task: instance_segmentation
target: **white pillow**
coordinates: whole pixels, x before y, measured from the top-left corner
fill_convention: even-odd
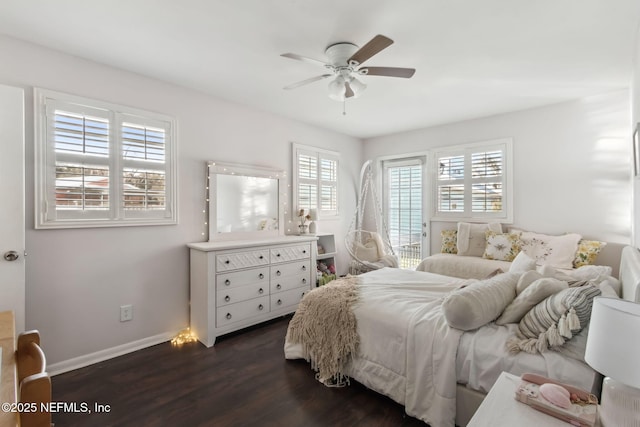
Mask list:
[[[531,270],[522,274],[517,282],[516,291],[517,296],[521,293],[534,282],[540,278],[547,277],[535,270]]]
[[[549,265],[558,268],[572,269],[578,244],[582,237],[580,234],[572,233],[558,236],[554,236],[531,232],[523,231],[521,235],[522,246],[522,250],[540,265]]]
[[[539,278],[521,292],[517,296],[505,309],[501,316],[496,320],[496,324],[503,325],[510,323],[518,323],[523,318],[525,314],[539,303],[548,297],[567,288],[569,283],[553,278]]]
[[[467,331],[476,329],[496,319],[515,298],[515,289],[519,274],[505,273],[491,278],[479,281],[460,289],[453,291],[446,296],[442,305],[443,313],[447,322],[450,327]]]
[[[616,286],[613,281],[609,279],[606,279],[597,284],[597,285],[601,291],[601,296],[609,298],[619,298],[619,294],[616,290]],[[614,278],[610,279],[618,280]],[[618,284],[619,286],[619,281]]]
[[[509,269],[509,272],[514,273],[523,273],[527,271],[536,270],[536,261],[532,258],[528,256],[524,251],[520,251],[513,261]]]
[[[365,244],[357,243],[355,245],[354,251],[357,258],[362,261],[370,262],[374,262],[378,261],[378,246],[374,240],[368,240]]]
[[[502,233],[502,227],[500,223],[476,224],[472,223],[458,222],[457,245],[458,255],[469,256],[475,256],[482,257],[484,253],[486,245],[486,239],[485,232],[488,230],[494,231],[498,233]]]
[[[601,276],[611,276],[612,272],[612,268],[610,266],[598,265],[585,265],[573,270],[567,271],[566,274],[570,276],[575,280],[594,280]]]

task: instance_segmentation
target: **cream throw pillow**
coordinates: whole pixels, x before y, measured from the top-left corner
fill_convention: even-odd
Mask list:
[[[509,272],[516,273],[524,273],[528,271],[535,270],[536,268],[536,261],[532,258],[528,256],[524,251],[520,251],[513,261],[509,269]]]
[[[529,286],[535,281],[544,277],[552,277],[554,276],[549,276],[541,273],[535,270],[531,270],[526,272],[521,275],[516,287],[516,292],[518,296],[521,293]]]
[[[500,223],[487,223],[478,224],[462,222],[458,223],[457,238],[457,255],[482,257],[484,253],[486,245],[486,238],[485,233],[487,230],[494,231],[498,233],[502,233],[502,227]]]
[[[496,320],[496,324],[503,325],[510,323],[518,323],[524,316],[530,310],[539,303],[548,297],[567,288],[569,283],[553,278],[539,278],[524,289],[505,309],[501,316]]]
[[[369,262],[375,262],[379,260],[378,253],[378,246],[374,240],[368,240],[365,244],[355,243],[355,254],[358,259],[362,261]]]
[[[505,307],[513,301],[516,295],[515,290],[519,274],[505,273],[491,278],[479,281],[450,293],[445,297],[442,306],[443,313],[447,322],[450,327],[467,331],[476,329],[496,319],[504,311]]]

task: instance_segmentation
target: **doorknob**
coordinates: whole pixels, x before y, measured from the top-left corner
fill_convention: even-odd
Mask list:
[[[19,258],[19,254],[15,251],[9,251],[4,254],[4,259],[7,261],[14,261],[18,259]]]

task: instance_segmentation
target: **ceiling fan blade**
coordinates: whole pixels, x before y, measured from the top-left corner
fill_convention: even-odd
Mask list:
[[[362,64],[367,60],[392,44],[394,41],[385,36],[381,35],[376,35],[376,36],[351,56],[347,62],[350,63],[354,62],[358,64]]]
[[[351,87],[348,82],[345,82],[345,90],[346,88],[345,94],[345,98],[349,98],[354,96],[355,95]]]
[[[301,86],[332,76],[332,74],[326,74],[318,76],[317,76],[295,83],[289,85],[284,87],[285,90],[294,89]]]
[[[329,66],[331,65],[327,63],[322,61],[307,57],[292,53],[281,54],[281,56],[284,57],[309,63],[317,65],[325,66]]]
[[[358,70],[359,74],[375,76],[384,76],[405,78],[409,78],[413,76],[415,72],[415,69],[411,68],[385,67],[366,67]]]

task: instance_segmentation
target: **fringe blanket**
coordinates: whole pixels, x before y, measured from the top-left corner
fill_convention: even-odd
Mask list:
[[[333,384],[345,377],[344,369],[350,358],[357,350],[359,343],[356,319],[352,308],[358,297],[358,287],[359,279],[355,277],[339,278],[324,286],[314,289],[303,298],[289,324],[287,332],[287,340],[293,343],[301,343],[305,359],[311,362],[312,368],[318,372],[317,379],[325,385]]]

